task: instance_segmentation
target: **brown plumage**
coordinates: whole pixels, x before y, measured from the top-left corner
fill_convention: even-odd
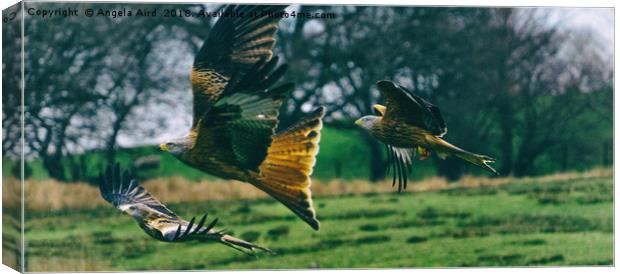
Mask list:
[[[442,139],[447,132],[446,124],[438,107],[400,86],[388,81],[379,81],[376,86],[385,99],[386,106],[374,105],[373,109],[377,116],[365,116],[356,121],[356,124],[369,131],[372,135],[387,145],[389,163],[394,168],[393,181],[394,185],[398,176],[399,192],[407,186],[407,171],[412,163],[412,155],[417,151],[423,159],[429,156],[431,151],[435,151],[442,160],[447,156],[455,156],[491,172],[498,174],[488,163],[493,163],[494,159],[487,156],[471,153],[453,145]]]
[[[124,213],[134,218],[140,227],[149,235],[158,240],[166,242],[179,242],[209,240],[217,241],[247,254],[256,250],[271,252],[268,248],[259,246],[234,237],[214,228],[217,223],[218,219],[213,219],[210,223],[206,223],[208,214],[203,215],[197,222],[195,216],[189,222],[182,219],[160,202],[134,179],[130,177],[128,171],[121,172],[120,166],[116,164],[107,168],[105,173],[101,173],[99,185],[101,194],[103,198]]]
[[[227,179],[239,180],[250,183],[277,199],[299,216],[313,228],[319,230],[319,224],[312,203],[310,187],[310,178],[318,149],[324,111],[322,107],[317,109],[284,131],[277,133],[279,109],[293,87],[292,83],[276,84],[286,71],[286,65],[277,66],[278,60],[272,53],[279,18],[267,15],[283,10],[285,6],[231,6],[226,7],[225,12],[255,14],[260,16],[222,17],[217,21],[195,59],[191,74],[194,98],[193,125],[188,135],[162,144],[161,149],[169,152],[186,164],[202,171]]]

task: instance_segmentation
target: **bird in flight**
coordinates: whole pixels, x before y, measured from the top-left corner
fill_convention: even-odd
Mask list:
[[[256,249],[272,253],[270,249],[253,244],[226,234],[213,228],[219,219],[213,219],[208,225],[206,222],[208,214],[203,215],[196,224],[196,216],[188,222],[182,219],[155,198],[134,179],[130,177],[128,171],[121,172],[119,164],[107,166],[105,173],[100,174],[99,186],[102,197],[125,214],[131,216],[146,233],[155,239],[166,242],[183,242],[197,240],[214,240],[247,254],[252,254]]]
[[[168,152],[187,165],[202,171],[222,178],[237,180],[249,183],[264,191],[285,205],[314,229],[319,230],[319,222],[312,204],[310,178],[318,151],[324,108],[320,107],[305,116],[287,129],[277,133],[279,109],[293,88],[293,83],[276,84],[286,71],[286,64],[278,66],[278,58],[272,56],[277,25],[281,17],[269,16],[284,10],[285,6],[250,5],[246,6],[228,5],[223,12],[247,16],[222,17],[216,22],[195,58],[191,73],[193,96],[193,121],[189,133],[182,137],[160,144],[161,150]]]
[[[442,139],[447,132],[446,124],[438,107],[411,92],[405,88],[390,81],[385,80],[377,82],[376,86],[385,99],[386,106],[376,104],[372,108],[376,115],[363,116],[354,123],[367,131],[373,136],[385,144],[387,148],[389,165],[393,170],[393,186],[398,181],[398,190],[406,189],[407,181],[407,173],[412,164],[412,158],[416,151],[420,155],[420,159],[426,159],[434,150],[440,158],[444,159],[448,156],[455,156],[495,174],[498,173],[488,164],[496,161],[491,157],[468,152]]]

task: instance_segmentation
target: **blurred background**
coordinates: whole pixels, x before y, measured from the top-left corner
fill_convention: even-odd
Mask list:
[[[284,209],[250,186],[221,180],[190,168],[157,149],[158,142],[185,134],[191,125],[190,66],[215,20],[180,16],[172,18],[92,16],[40,18],[25,16],[24,98],[20,94],[21,39],[3,39],[3,193],[17,193],[20,170],[20,101],[24,100],[26,205],[32,259],[31,270],[174,269],[280,267],[369,267],[570,264],[611,264],[611,208],[613,128],[613,8],[477,8],[292,5],[288,11],[334,14],[330,19],[285,18],[280,22],[275,52],[290,67],[284,78],[297,86],[280,112],[283,128],[321,104],[328,108],[314,177],[319,219],[326,220],[321,233],[311,232]],[[92,185],[107,162],[119,161],[173,208],[190,215],[216,211],[230,227],[251,223],[260,226],[244,232],[247,239],[278,246],[279,237],[311,237],[295,244],[315,246],[311,251],[282,246],[281,254],[309,254],[327,249],[347,255],[346,250],[334,247],[386,243],[400,233],[407,242],[381,246],[389,251],[407,244],[430,244],[434,238],[459,251],[473,242],[449,242],[461,238],[497,247],[453,259],[432,252],[427,261],[377,259],[360,261],[316,262],[276,258],[260,261],[236,261],[238,253],[217,253],[222,264],[196,263],[179,251],[179,257],[157,266],[153,249],[161,245],[145,238],[131,220],[118,217],[100,198]],[[387,182],[384,146],[352,124],[359,116],[371,114],[371,104],[383,102],[373,83],[381,79],[392,79],[440,107],[450,130],[445,139],[465,149],[496,158],[501,177],[493,178],[458,159],[414,161],[412,190],[433,194],[408,193],[396,197]],[[48,9],[64,8],[117,10],[162,9],[217,10],[220,5],[66,4],[28,2],[25,8]],[[131,243],[127,235],[136,235],[132,258],[101,258],[97,245]],[[582,254],[561,243],[584,231],[595,231],[586,241],[601,254]],[[3,37],[19,37],[20,24],[3,24]],[[523,233],[562,233],[567,236],[526,238]],[[540,209],[541,216],[522,215],[525,208]],[[361,233],[356,239],[340,239],[352,230]],[[68,246],[88,253],[67,256]],[[488,239],[494,235],[514,234],[516,238]],[[344,227],[337,223],[357,220],[361,223]],[[488,211],[485,205],[497,203],[497,212]],[[131,230],[122,236],[109,227]],[[77,234],[81,248],[71,247]],[[376,233],[390,229],[399,230],[386,235]],[[512,201],[512,205],[504,208],[499,201]],[[337,253],[319,258],[343,258]],[[353,210],[344,217],[339,208]],[[331,196],[350,197],[334,201]]]
[[[281,126],[285,127],[318,105],[328,106],[328,113],[315,177],[323,179],[334,178],[380,180],[385,176],[386,157],[382,145],[356,128],[351,121],[371,113],[371,104],[383,102],[373,84],[380,79],[395,80],[441,108],[449,128],[446,139],[472,151],[497,158],[497,169],[503,175],[526,176],[612,165],[612,39],[612,11],[608,9],[534,8],[511,9],[374,7],[352,6],[292,6],[288,11],[335,13],[337,18],[311,20],[288,18],[280,23],[276,52],[290,67],[285,79],[296,83],[296,88],[283,110]],[[56,179],[60,181],[90,181],[105,162],[117,160],[138,165],[160,163],[159,168],[145,177],[179,175],[198,180],[202,175],[157,152],[153,145],[169,138],[185,134],[191,123],[191,95],[188,74],[194,55],[208,33],[212,22],[198,18],[104,17],[44,18],[29,16],[26,25],[25,83],[27,177]],[[8,73],[5,77],[3,155],[8,158],[18,153],[19,118],[17,90],[20,73]],[[425,162],[416,162],[415,178],[438,175],[454,179],[477,170],[456,159],[441,160],[433,158]],[[19,43],[9,39],[4,42],[5,53],[19,52]],[[17,54],[8,55],[5,62],[18,70]],[[152,7],[143,5],[116,6],[116,10]],[[203,5],[168,6],[199,10]],[[31,4],[48,8],[63,7],[57,4]],[[601,24],[590,23],[593,17]],[[99,6],[110,10],[113,5]]]

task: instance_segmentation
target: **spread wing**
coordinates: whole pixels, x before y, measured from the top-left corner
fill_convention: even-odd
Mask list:
[[[272,58],[269,62],[258,62],[242,79],[231,83],[226,88],[222,96],[200,120],[192,131],[197,135],[195,143],[195,151],[202,151],[219,160],[228,164],[248,170],[258,171],[258,167],[265,158],[278,122],[279,109],[288,93],[293,89],[293,84],[287,83],[272,87],[281,77],[286,69],[286,64],[275,69],[277,62],[277,58]]]
[[[385,119],[397,120],[403,122],[416,126],[429,131],[434,135],[438,136],[442,136],[447,133],[447,128],[444,120],[438,107],[434,105],[404,88],[389,81],[379,81],[376,86],[382,94],[386,101],[386,108]]]
[[[216,234],[212,230],[218,219],[214,219],[208,226],[204,226],[208,214],[204,215],[197,225],[195,222],[195,217],[188,222],[182,219],[160,202],[140,185],[136,180],[131,178],[126,170],[121,173],[119,164],[115,164],[107,167],[105,174],[101,174],[100,187],[101,194],[105,200],[121,210],[127,210],[127,207],[132,206],[134,210],[139,210],[145,218],[156,220],[159,225],[158,229],[164,240],[169,241],[185,241],[209,234]]]
[[[396,183],[396,179],[398,178],[398,192],[400,192],[407,187],[407,176],[411,171],[413,151],[410,149],[403,148],[399,148],[388,145],[386,145],[388,164],[388,168],[387,173],[389,174],[391,168],[393,173],[393,178],[392,187],[394,187]]]
[[[268,16],[283,10],[287,6],[257,5],[229,5],[224,8],[224,13],[233,16],[223,16],[217,21],[209,33],[207,38],[197,54],[192,67],[191,77],[194,99],[194,125],[209,108],[219,98],[232,77],[236,75],[242,76],[260,60],[270,60],[273,54],[272,50],[275,44],[275,35],[280,16]]]
[[[178,220],[179,218],[175,213],[170,210],[147,191],[134,179],[130,178],[129,174],[126,170],[121,173],[119,163],[107,167],[105,174],[100,174],[100,192],[103,198],[117,208],[123,210],[129,206],[133,206],[137,209],[172,220]]]
[[[103,198],[121,210],[127,210],[128,207],[132,207],[132,210],[139,210],[142,216],[145,216],[143,222],[149,222],[152,227],[141,226],[148,234],[163,241],[174,242],[182,242],[194,240],[204,240],[206,239],[217,240],[221,243],[248,254],[256,250],[260,250],[271,252],[268,248],[262,247],[236,238],[214,229],[218,221],[217,217],[205,226],[208,214],[203,215],[197,224],[194,216],[189,222],[180,218],[156,199],[133,179],[129,175],[127,171],[121,172],[119,164],[112,166],[108,166],[105,173],[100,175],[100,191]]]

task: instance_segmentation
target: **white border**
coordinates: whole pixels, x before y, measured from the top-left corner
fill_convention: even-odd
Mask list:
[[[563,0],[505,0],[500,2],[487,0],[437,0],[433,1],[427,0],[412,0],[408,1],[398,0],[369,1],[355,0],[346,0],[328,1],[324,0],[312,1],[288,0],[260,1],[265,3],[306,4],[339,4],[362,5],[397,5],[412,6],[416,5],[427,6],[482,6],[486,7],[493,6],[498,7],[521,6],[593,7],[614,7],[614,53],[619,49],[615,41],[618,32],[618,23],[615,19],[617,3],[611,0],[595,0],[589,1]],[[533,273],[585,273],[617,273],[617,267],[551,267],[531,268],[475,268],[413,269],[352,270],[308,270],[303,272],[319,272],[328,274],[337,273],[341,274],[360,273],[407,273],[411,271],[418,273],[445,273],[449,272],[468,273],[494,273],[498,272],[513,273],[520,273],[524,272]],[[191,3],[203,2],[220,3],[256,3],[256,1],[241,0],[229,1],[216,0],[212,1],[165,1],[160,0],[142,1],[129,0],[131,1],[87,1],[91,2],[168,2]],[[614,96],[614,136],[618,136],[616,124],[618,120],[618,114],[615,110],[618,102],[618,97]],[[615,249],[618,243],[618,237],[614,237],[614,263],[618,263],[620,258]],[[614,159],[619,159],[618,141],[614,137]],[[614,228],[618,227],[617,203],[614,203]],[[279,270],[277,271],[252,271],[263,273],[293,273],[297,271]],[[5,9],[18,1],[3,1],[0,5],[1,9]],[[208,271],[208,273],[241,273],[245,271]],[[2,264],[0,269],[4,274],[8,271],[17,272]],[[615,202],[619,192],[618,188],[614,187],[614,200]],[[188,273],[184,272],[139,272],[142,273]],[[614,54],[614,70],[617,66],[617,55]],[[614,174],[618,173],[619,167],[614,164]],[[618,86],[614,76],[614,92]],[[87,2],[85,1],[64,1],[68,2]],[[23,69],[22,71],[22,82],[23,80]]]

